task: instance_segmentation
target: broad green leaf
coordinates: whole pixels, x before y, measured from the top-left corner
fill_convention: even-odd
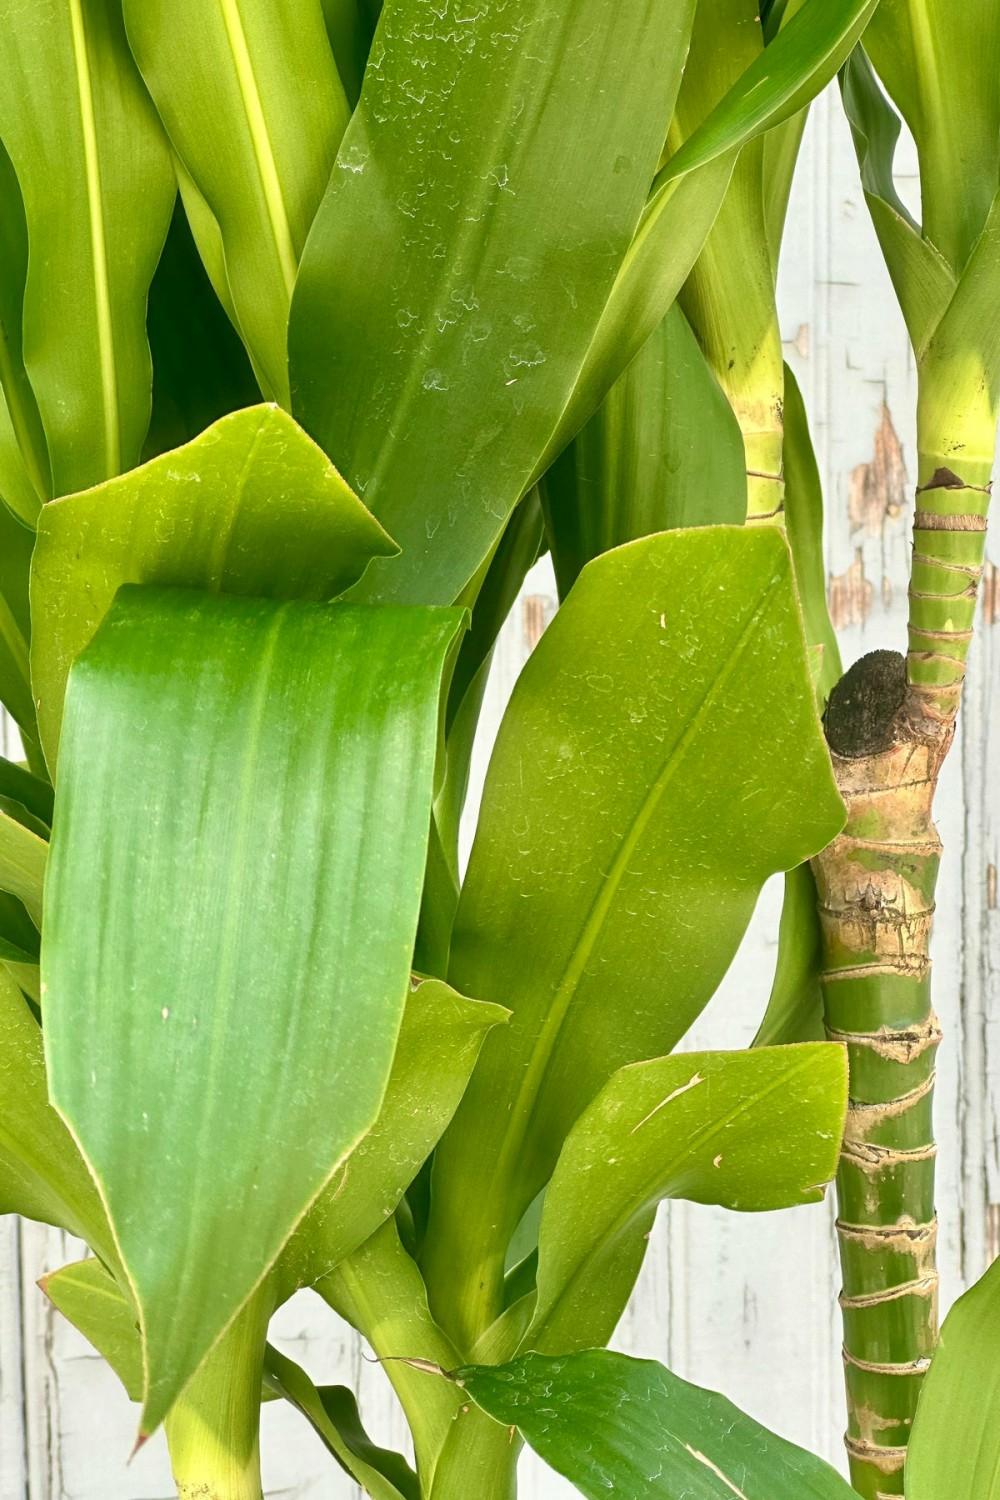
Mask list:
[[[361,1245],[393,1211],[435,1145],[460,1100],[488,1029],[508,1019],[506,1009],[463,998],[438,980],[415,981],[406,1004],[388,1084],[377,1120],[329,1181],[282,1254],[280,1274],[285,1292],[313,1283]]]
[[[143,455],[145,460],[191,441],[227,412],[254,404],[261,398],[247,355],[214,292],[194,244],[183,208],[178,204],[150,292],[148,325],[153,365],[153,411]]]
[[[593,337],[577,386],[535,475],[540,475],[601,403],[608,390],[662,320],[696,260],[723,201],[739,151],[757,136],[793,117],[830,81],[866,26],[878,0],[808,0],[657,175],[640,222]]]
[[[659,535],[623,546],[588,565],[522,672],[498,736],[455,928],[450,981],[458,988],[510,1006],[511,1026],[488,1038],[465,1098],[435,1157],[435,1185],[426,1261],[436,1314],[461,1319],[459,1342],[472,1341],[497,1314],[507,1239],[549,1175],[570,1126],[618,1066],[668,1054],[709,1000],[737,948],[764,880],[824,847],[843,822],[810,683],[786,544],[777,532],[714,527]]]
[[[41,1030],[17,986],[0,965],[0,1214],[15,1213],[55,1225],[87,1240],[95,1251],[110,1258],[114,1254],[106,1219],[93,1183],[71,1136],[48,1100]]]
[[[893,163],[901,122],[885,98],[866,54],[859,46],[847,61],[841,75],[842,98],[854,139],[866,200],[914,349],[919,356],[954,292],[956,276],[941,252],[923,234],[898,195],[893,178]]]
[[[554,1353],[601,1345],[611,1337],[630,1294],[656,1206],[664,1198],[680,1198],[754,1213],[819,1201],[837,1169],[847,1103],[847,1064],[843,1048],[822,1044],[739,1052],[682,1054],[633,1065],[616,1072],[569,1133],[545,1196],[539,1239],[536,1312],[522,1344],[531,1350]]]
[[[411,1470],[400,1455],[373,1445],[364,1433],[351,1393],[340,1387],[316,1388],[301,1367],[269,1345],[265,1349],[262,1401],[285,1398],[307,1418],[338,1462],[377,1500],[419,1500]],[[133,1309],[125,1295],[98,1260],[89,1259],[68,1266],[42,1279],[42,1288],[55,1307],[83,1334],[115,1371],[131,1401],[142,1401],[143,1381],[141,1340]]]
[[[42,899],[48,849],[45,839],[0,807],[0,889],[19,899],[36,926],[40,928],[42,919]]]
[[[720,1394],[686,1383],[661,1365],[604,1350],[593,1350],[558,1359],[531,1353],[502,1366],[463,1367],[454,1374],[469,1397],[498,1422],[518,1428],[536,1452],[591,1500],[602,1500],[611,1492],[620,1500],[762,1500],[852,1500],[856,1492],[823,1461],[765,1429]]]
[[[122,583],[174,585],[262,597],[329,600],[360,577],[373,555],[391,555],[397,549],[322,453],[284,411],[272,406],[259,406],[225,417],[191,443],[105,485],[46,506],[41,517],[31,572],[35,622],[32,646],[32,674],[46,756],[54,766],[67,675],[72,663],[95,633]]]
[[[217,597],[192,591],[127,588],[71,674],[47,886],[42,968],[50,1090],[100,1183],[143,1326],[147,1374],[144,1432],[160,1422],[201,1360],[267,1271],[299,1220],[377,1116],[387,1083],[405,998],[425,860],[443,663],[462,618],[458,611],[381,610]]]
[[[150,416],[150,361],[145,329],[147,294],[168,227],[175,189],[168,150],[127,45],[118,0],[55,0],[47,5],[0,0],[0,31],[4,38],[3,68],[0,72],[0,135],[21,184],[30,250],[23,306],[23,356],[47,440],[54,493],[63,494],[95,484],[137,463]],[[199,49],[187,49],[188,61]]]
[[[288,308],[303,248],[350,113],[325,30],[321,0],[223,0],[207,7],[199,0],[125,0],[124,10],[130,43],[177,155],[219,227],[236,322],[267,385],[265,394],[287,405],[289,397],[286,348]]]
[[[28,262],[28,239],[21,190],[9,156],[0,140],[0,498],[25,522],[32,525],[43,500],[51,492],[47,452],[36,401],[24,367],[22,329]]]
[[[1000,1500],[1000,1264],[994,1263],[982,1278],[956,1302],[944,1322],[938,1346],[922,1389],[907,1453],[904,1490],[908,1500]]]
[[[710,524],[739,524],[744,520],[746,484],[742,437],[731,409],[702,354],[681,309],[674,305],[608,394],[602,406],[546,474],[541,486],[554,565],[561,595],[565,596],[584,564],[616,545],[663,530]]]
[[[358,596],[451,603],[477,572],[529,484],[577,381],[583,358],[639,219],[667,128],[686,50],[694,0],[663,5],[650,0],[557,0],[541,8],[534,0],[472,6],[467,16],[423,0],[386,0],[365,81],[306,251],[291,311],[290,350],[295,411],[404,549],[399,566],[373,568]]]
[[[1000,66],[1000,32],[994,0],[964,0],[959,7],[946,0],[881,0],[865,38],[865,49],[915,138],[919,157],[923,232],[958,275],[962,270],[982,230],[1000,185],[1000,92],[995,85]]]

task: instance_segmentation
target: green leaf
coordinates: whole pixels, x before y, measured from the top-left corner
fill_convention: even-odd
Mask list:
[[[373,555],[392,555],[397,549],[322,453],[282,410],[260,405],[223,418],[193,442],[103,486],[47,505],[41,517],[32,568],[35,625],[32,646],[32,674],[47,760],[54,766],[67,675],[73,662],[93,636],[122,583],[176,585],[250,596],[326,600],[335,597],[361,576]]]
[[[954,1304],[943,1325],[938,1346],[922,1388],[907,1453],[904,1490],[908,1500],[1000,1500],[1000,1352],[1000,1264],[994,1263],[983,1277]]]
[[[498,1313],[506,1240],[548,1176],[572,1123],[619,1066],[668,1053],[707,1003],[734,955],[764,880],[824,847],[844,821],[812,694],[786,544],[774,531],[716,527],[666,533],[621,547],[588,565],[522,672],[498,736],[455,930],[450,980],[458,988],[510,1006],[512,1025],[488,1038],[465,1098],[436,1155],[434,1196],[426,1262],[437,1317],[461,1318],[460,1343],[471,1342]]]
[[[797,114],[832,78],[865,28],[878,0],[808,0],[657,175],[640,222],[592,340],[576,388],[536,474],[542,473],[601,403],[608,390],[666,314],[698,256],[723,201],[739,151],[754,138]]]
[[[89,1258],[68,1265],[42,1278],[40,1287],[51,1302],[98,1351],[118,1377],[131,1401],[141,1402],[144,1384],[141,1339],[134,1310],[112,1276],[97,1259]]]
[[[29,640],[28,581],[34,534],[0,501],[0,699],[27,736],[36,734],[34,709],[29,682]]]
[[[153,365],[153,412],[143,456],[145,460],[194,440],[202,431],[228,412],[254,404],[261,397],[246,353],[217,298],[195,247],[183,208],[178,201],[164,250],[151,286],[148,323]]]
[[[6,891],[20,901],[36,926],[40,929],[42,920],[42,899],[48,849],[46,840],[0,807],[0,890]]]
[[[382,610],[224,598],[193,592],[126,588],[71,676],[47,887],[42,969],[50,1091],[99,1181],[142,1321],[147,1367],[144,1432],[160,1422],[201,1360],[263,1277],[311,1202],[375,1120],[387,1082],[405,999],[426,851],[443,663],[462,618],[458,611]]]
[[[465,999],[438,980],[415,981],[408,997],[385,1096],[377,1120],[332,1177],[281,1255],[281,1275],[285,1292],[314,1283],[357,1248],[391,1215],[458,1106],[488,1029],[507,1020],[508,1012],[501,1007]]]
[[[353,1393],[343,1387],[316,1388],[303,1369],[269,1346],[265,1366],[265,1381],[305,1416],[343,1470],[352,1476],[374,1500],[420,1500],[420,1491],[416,1475],[400,1454],[374,1445],[363,1428]]]
[[[526,575],[538,556],[543,544],[543,523],[539,495],[534,488],[516,509],[485,574],[474,600],[469,632],[462,641],[450,686],[446,717],[446,761],[444,778],[435,803],[435,813],[454,893],[447,921],[447,942],[457,900],[459,827],[467,793],[473,747],[494,650],[502,627],[515,604]]]
[[[786,873],[778,940],[778,950],[773,982],[765,1014],[754,1040],[754,1046],[774,1046],[822,1039],[825,1034],[820,976],[823,967],[822,936],[818,913],[818,895],[815,881],[808,863]]]
[[[955,274],[960,274],[982,230],[1000,186],[1000,91],[995,87],[1000,64],[1000,33],[994,0],[967,0],[959,7],[946,0],[881,0],[865,38],[865,48],[914,136],[920,162],[922,232],[943,256]]]
[[[53,813],[53,791],[49,784],[23,767],[0,756],[0,799],[9,799],[18,803],[43,824],[50,827]]]
[[[28,237],[21,191],[10,157],[0,140],[0,497],[25,523],[33,525],[42,502],[50,492],[48,457],[37,405],[24,365],[22,328],[28,263]]]
[[[745,70],[737,82],[667,164],[659,180],[671,181],[717,158],[795,115],[832,79],[877,10],[879,0],[809,0]]]
[[[112,1258],[114,1254],[105,1216],[95,1188],[73,1139],[48,1100],[41,1030],[16,984],[0,965],[0,1214],[14,1213],[53,1224],[87,1240],[101,1254]]]
[[[174,148],[221,232],[225,268],[238,326],[265,384],[265,393],[287,405],[289,398],[286,347],[288,307],[302,251],[350,113],[327,37],[320,0],[223,0],[207,8],[198,0],[125,0],[124,10],[130,43]]]
[[[386,0],[362,91],[303,260],[292,308],[290,345],[295,411],[404,548],[400,566],[374,568],[361,587],[363,597],[452,602],[486,560],[532,477],[573,390],[588,344],[639,220],[672,109],[687,43],[694,0],[651,8],[647,0],[558,0],[541,8],[532,0],[473,7],[466,18],[425,0]]]
[[[365,0],[322,0],[325,23],[340,77],[351,109],[355,107],[360,93],[374,28],[374,19],[368,18]]]
[[[674,305],[608,394],[604,404],[546,474],[541,486],[554,566],[561,596],[565,596],[584,564],[616,545],[663,530],[710,524],[740,524],[744,520],[746,483],[742,436],[731,409],[703,355],[679,306]]]
[[[826,1463],[762,1427],[719,1394],[684,1382],[660,1364],[594,1349],[559,1359],[531,1353],[500,1367],[467,1367],[454,1373],[471,1399],[497,1421],[518,1429],[539,1455],[591,1500],[602,1500],[611,1492],[620,1500],[771,1500],[852,1500],[855,1492]]]
[[[39,953],[39,932],[28,916],[21,902],[6,892],[0,891],[0,959],[7,963],[37,965]]]
[[[0,75],[0,134],[20,182],[31,250],[23,303],[24,362],[38,405],[47,441],[55,494],[84,489],[137,463],[150,416],[150,362],[145,327],[147,293],[168,227],[175,189],[167,146],[128,49],[118,0],[64,0],[42,5],[0,0],[0,29],[4,37],[4,65]]]
[[[823,545],[824,518],[822,484],[812,444],[805,406],[796,378],[787,364],[784,368],[784,438],[785,508],[788,538],[807,643],[810,648],[820,648],[822,655],[818,686],[821,701],[825,701],[842,672],[839,644],[830,617],[827,602],[827,579]]]
[[[867,56],[859,46],[842,69],[841,84],[844,107],[852,132],[868,206],[915,352],[920,354],[954,293],[955,274],[939,250],[923,234],[901,200],[894,184],[893,164],[901,123],[885,98]]]
[[[820,1201],[837,1168],[847,1104],[847,1066],[844,1048],[822,1043],[752,1051],[684,1054],[632,1065],[616,1072],[570,1131],[546,1192],[539,1239],[536,1312],[522,1346],[541,1352],[565,1352],[604,1344],[612,1335],[630,1294],[657,1204],[665,1198],[680,1198],[754,1213]]]
[[[307,1418],[338,1462],[376,1500],[420,1500],[412,1471],[400,1455],[375,1446],[363,1431],[352,1394],[339,1386],[317,1389],[301,1367],[268,1344],[265,1353],[262,1401],[285,1398]],[[89,1259],[67,1266],[43,1279],[42,1288],[55,1307],[83,1334],[115,1371],[131,1401],[142,1400],[143,1378],[141,1338],[130,1302],[98,1260]]]

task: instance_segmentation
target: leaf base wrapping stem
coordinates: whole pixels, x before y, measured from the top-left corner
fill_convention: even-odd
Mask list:
[[[260,1404],[267,1325],[274,1301],[267,1283],[256,1292],[198,1370],[165,1421],[172,1470],[180,1500],[262,1500],[259,1443]]]

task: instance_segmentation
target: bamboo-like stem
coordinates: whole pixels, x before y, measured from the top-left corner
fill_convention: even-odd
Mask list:
[[[165,1422],[171,1465],[180,1500],[262,1500],[259,1445],[259,1419],[267,1325],[274,1301],[269,1288],[265,1285],[255,1294],[199,1368]]]
[[[847,1045],[851,1099],[838,1183],[845,1372],[848,1403],[847,1445],[853,1484],[866,1500],[902,1496],[905,1453],[920,1387],[938,1336],[933,1117],[934,1058],[941,1034],[930,996],[930,938],[941,846],[931,817],[939,771],[954,736],[983,560],[992,448],[988,454],[969,443],[930,444],[919,460],[907,659],[882,651],[865,658],[845,675],[831,697],[826,723],[837,780],[849,812],[845,830],[814,862],[824,940],[823,992],[828,1036]]]

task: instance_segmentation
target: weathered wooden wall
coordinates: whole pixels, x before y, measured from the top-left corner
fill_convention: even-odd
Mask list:
[[[781,294],[783,332],[810,411],[828,499],[828,550],[831,603],[848,661],[877,645],[903,647],[913,445],[914,378],[906,338],[868,223],[837,98],[830,93],[817,104],[808,131],[791,216]],[[724,1390],[758,1417],[840,1463],[840,1377],[834,1295],[837,1283],[830,1207],[746,1219],[681,1204],[660,1215],[642,1281],[616,1341],[622,1349],[666,1359],[680,1374]],[[1000,801],[1000,578],[994,565],[988,572],[960,739],[940,791],[939,820],[947,854],[936,936],[936,990],[947,1039],[941,1054],[939,1103],[941,1242],[946,1301],[979,1275],[1000,1248],[1000,1166],[997,1137],[1000,1048],[1000,913],[998,907]],[[152,1500],[172,1494],[165,1454],[155,1442],[126,1470],[134,1416],[113,1378],[72,1329],[49,1314],[33,1280],[74,1254],[62,1236],[41,1226],[0,1222],[0,1500]],[[316,1302],[303,1295],[283,1310],[272,1333],[277,1342],[319,1377],[353,1384],[378,1435],[402,1445],[403,1428],[379,1369],[364,1361],[356,1339]],[[751,1038],[767,994],[773,963],[779,891],[768,889],[727,983],[685,1045],[739,1046]],[[274,1404],[264,1415],[265,1476],[269,1496],[355,1500],[356,1488],[327,1463],[317,1441],[292,1412]],[[534,571],[501,639],[476,767],[478,786],[496,723],[518,671],[554,606],[551,576],[543,566]],[[525,1500],[554,1500],[573,1491],[526,1459]]]

